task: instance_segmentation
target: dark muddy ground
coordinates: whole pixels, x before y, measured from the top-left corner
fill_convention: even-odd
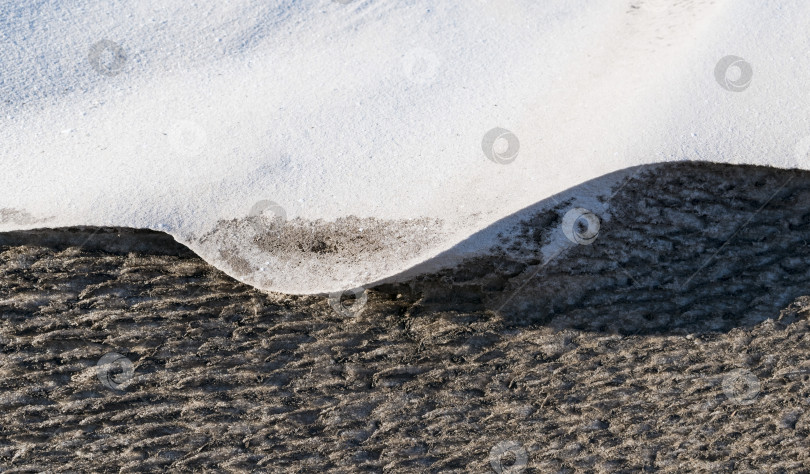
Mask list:
[[[262,472],[676,472],[808,472],[810,442],[810,341],[807,336],[810,306],[810,179],[806,173],[749,167],[678,165],[665,174],[639,174],[618,193],[594,244],[573,247],[550,262],[497,251],[454,270],[369,289],[363,311],[334,311],[326,296],[263,294],[215,270],[164,234],[126,229],[76,229],[0,234],[0,470],[7,472],[257,471]],[[544,233],[559,225],[563,204],[526,222],[526,241],[544,241]],[[121,356],[113,366],[96,366],[110,352]]]

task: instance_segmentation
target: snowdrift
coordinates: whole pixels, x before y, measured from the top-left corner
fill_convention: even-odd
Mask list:
[[[409,270],[450,266],[491,247],[498,233],[510,233],[520,212],[575,188],[569,208],[582,209],[576,217],[609,219],[609,209],[595,207],[641,165],[690,160],[808,169],[808,38],[810,7],[806,2],[512,0],[451,2],[350,0],[184,2],[179,0],[75,1],[0,4],[0,122],[0,231],[80,225],[138,227],[165,231],[231,276],[265,290],[304,294],[336,291],[397,277]]]

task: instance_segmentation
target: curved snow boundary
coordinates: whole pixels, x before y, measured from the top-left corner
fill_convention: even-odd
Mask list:
[[[416,275],[454,267],[469,258],[489,255],[511,248],[513,253],[523,259],[532,259],[556,253],[578,243],[570,237],[577,222],[564,223],[563,215],[574,209],[584,209],[597,216],[598,222],[610,220],[609,207],[611,196],[621,185],[645,169],[655,170],[655,165],[621,170],[572,188],[483,227],[472,234],[451,233],[446,223],[438,219],[390,220],[362,219],[352,216],[331,222],[298,219],[284,221],[263,216],[253,216],[219,222],[212,231],[188,241],[177,239],[210,263],[237,279],[260,288],[294,294],[310,294],[339,291],[408,279]],[[559,214],[559,222],[553,235],[538,241],[521,230],[537,216],[553,209]],[[317,280],[307,280],[308,275],[318,275]]]
[[[706,1],[472,0],[468,2],[287,0],[192,3],[179,0],[119,0],[112,2],[14,2],[1,5],[0,92],[0,230],[86,225],[144,228],[166,231],[239,279],[266,290],[299,293],[325,292],[387,278],[427,262],[502,218],[599,177],[642,164],[697,160],[807,169],[810,127],[804,116],[810,105],[805,85],[810,64],[806,34],[810,13],[805,1],[765,2]],[[485,237],[464,252],[482,251]]]

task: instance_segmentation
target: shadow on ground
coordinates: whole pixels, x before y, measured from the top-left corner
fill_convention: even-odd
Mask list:
[[[776,315],[799,296],[810,294],[810,172],[759,167],[700,163],[677,163],[636,168],[610,197],[591,211],[602,219],[596,240],[586,246],[564,238],[562,252],[544,256],[539,250],[562,232],[564,213],[577,206],[577,188],[559,196],[555,206],[539,205],[520,212],[524,219],[490,255],[469,260],[459,268],[416,277],[406,284],[380,286],[379,291],[412,291],[419,300],[419,311],[498,311],[511,326],[539,324],[601,332],[628,334],[678,333],[727,331],[738,326],[752,326]],[[601,178],[578,188],[600,188]]]
[[[810,437],[810,352],[807,279],[808,173],[704,164],[676,164],[634,172],[599,213],[604,220],[592,245],[570,245],[554,259],[544,255],[572,202],[563,200],[553,209],[532,214],[493,251],[458,268],[369,289],[367,305],[352,312],[335,312],[324,296],[267,295],[239,283],[210,266],[162,233],[127,229],[47,230],[0,234],[0,466],[4,472],[71,471],[219,470],[273,472],[488,472],[527,459],[524,472],[753,471],[792,472],[802,469]],[[114,351],[133,363],[133,373],[122,390],[111,390],[99,376],[98,360]]]

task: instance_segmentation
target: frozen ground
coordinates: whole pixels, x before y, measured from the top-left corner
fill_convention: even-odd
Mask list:
[[[346,302],[334,310],[327,297],[260,293],[215,269],[163,234],[126,229],[94,228],[0,234],[0,464],[5,472],[66,471],[219,470],[278,472],[492,472],[493,465],[525,462],[525,472],[609,471],[614,472],[799,472],[805,469],[810,436],[810,284],[810,173],[757,167],[681,164],[653,171],[643,169],[624,180],[604,207],[610,211],[590,245],[573,245],[554,257],[555,240],[570,202],[530,215],[503,244],[451,271],[434,272],[369,289],[363,310]],[[130,375],[122,361],[113,374],[96,366],[104,355],[116,352],[132,363]],[[587,228],[578,230],[578,239],[592,237]]]

